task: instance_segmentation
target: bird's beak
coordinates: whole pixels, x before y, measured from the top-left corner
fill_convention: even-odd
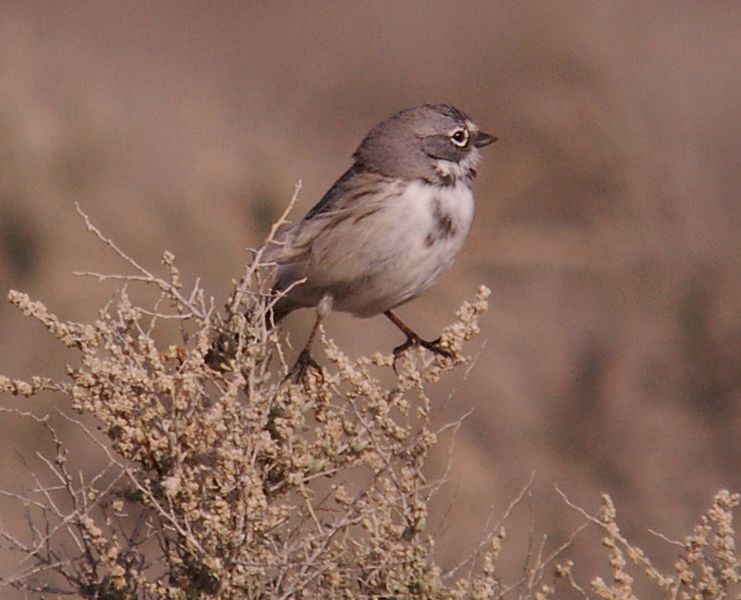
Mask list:
[[[490,134],[486,133],[482,131],[477,131],[473,137],[473,143],[475,147],[480,148],[484,147],[497,141],[498,138]]]

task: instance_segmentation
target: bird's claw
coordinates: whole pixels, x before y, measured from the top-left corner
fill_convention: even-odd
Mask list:
[[[396,363],[400,356],[409,349],[415,347],[420,346],[433,353],[448,358],[454,358],[453,352],[441,345],[441,337],[431,341],[425,340],[416,335],[408,335],[406,341],[393,349],[393,366],[394,372],[398,374]]]
[[[322,368],[312,357],[308,349],[304,349],[299,355],[296,361],[283,380],[283,382],[289,381],[295,384],[303,381],[305,388],[307,384],[306,378],[308,374],[309,370],[314,370],[320,383],[324,382],[324,374]]]

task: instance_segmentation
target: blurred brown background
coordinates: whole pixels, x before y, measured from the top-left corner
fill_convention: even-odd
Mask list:
[[[248,246],[256,245],[290,197],[296,180],[304,182],[297,216],[312,205],[349,164],[351,153],[369,127],[400,108],[424,102],[452,102],[501,139],[485,152],[476,186],[477,215],[470,239],[453,268],[438,285],[399,313],[432,338],[482,282],[494,291],[481,338],[470,347],[478,366],[466,377],[460,372],[435,391],[435,421],[441,425],[474,408],[458,437],[449,490],[438,511],[453,503],[438,550],[445,565],[472,547],[492,506],[498,516],[534,471],[532,507],[518,512],[511,528],[511,553],[523,552],[530,528],[558,543],[576,519],[552,491],[554,482],[591,511],[604,491],[616,500],[627,535],[660,555],[660,565],[669,567],[674,551],[647,531],[648,526],[675,538],[684,535],[719,487],[741,488],[741,212],[738,207],[741,184],[741,37],[741,4],[734,2],[456,2],[345,3],[0,2],[0,294],[12,288],[27,291],[64,318],[91,320],[112,289],[71,275],[74,270],[122,271],[122,266],[84,231],[73,202],[79,202],[98,226],[144,264],[156,269],[162,249],[173,250],[187,280],[200,276],[219,303],[242,268]],[[71,357],[4,301],[0,305],[0,372],[9,375],[60,374]],[[358,320],[335,314],[327,329],[353,356],[391,348],[402,340],[384,319]],[[3,416],[0,487],[12,489],[22,468],[14,454],[27,455],[36,442],[17,422]],[[600,569],[595,543],[577,541],[572,552],[588,573]],[[310,314],[288,320],[295,337],[305,331]],[[447,455],[443,447],[430,470],[439,474]],[[41,412],[55,403],[50,397],[31,406]],[[29,404],[3,398],[3,405]]]

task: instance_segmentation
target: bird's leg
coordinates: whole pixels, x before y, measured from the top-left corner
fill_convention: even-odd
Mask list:
[[[317,373],[320,380],[323,380],[323,372],[320,366],[311,355],[311,347],[325,316],[330,312],[332,304],[332,297],[328,295],[323,297],[317,306],[317,314],[316,319],[307,341],[304,347],[298,356],[296,361],[284,379],[284,381],[291,380],[294,384],[304,380],[307,374],[309,369],[314,369]]]
[[[320,313],[318,313],[313,327],[305,346],[299,354],[294,364],[284,379],[284,381],[291,380],[294,384],[303,381],[310,369],[314,369],[321,379],[324,375],[320,366],[311,355],[311,346],[322,321],[323,317]]]
[[[441,338],[430,341],[424,340],[409,327],[397,316],[391,310],[387,310],[383,314],[406,335],[406,341],[402,344],[393,349],[394,361],[404,352],[408,349],[415,346],[421,346],[432,352],[449,358],[453,358],[453,353],[440,345]]]

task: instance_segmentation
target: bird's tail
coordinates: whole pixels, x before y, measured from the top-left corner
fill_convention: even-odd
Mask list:
[[[277,325],[289,314],[298,308],[293,301],[290,300],[287,296],[283,296],[273,305],[271,309],[266,312],[266,327],[270,330]],[[274,288],[273,293],[277,292]]]

